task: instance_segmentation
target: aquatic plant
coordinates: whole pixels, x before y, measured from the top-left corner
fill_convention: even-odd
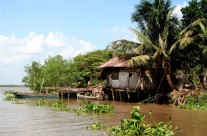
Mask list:
[[[105,129],[106,127],[106,126],[99,122],[94,122],[89,126],[87,126],[88,129],[97,130]]]
[[[16,91],[10,90],[6,90],[8,91],[4,91],[3,94],[6,95],[14,95],[12,94]]]
[[[44,99],[39,99],[41,100],[38,100],[34,102],[36,106],[45,106],[52,107],[59,111],[68,111],[72,112],[73,110],[70,108],[64,103],[60,101],[55,100],[57,101],[48,101]]]
[[[199,95],[187,96],[186,99],[185,103],[178,105],[179,108],[184,109],[203,109],[201,110],[207,109],[207,94],[201,94]]]
[[[14,95],[10,95],[6,96],[7,97],[3,100],[6,101],[12,101],[16,98],[15,97]]]
[[[87,113],[110,113],[114,112],[114,107],[110,105],[104,103],[98,104],[96,104],[90,101],[85,101],[87,102],[82,103],[80,108],[79,108],[77,112],[80,113],[82,112]]]
[[[175,134],[175,133],[171,124],[170,125],[170,121],[167,123],[160,122],[156,123],[153,119],[154,123],[154,125],[148,124],[146,123],[144,119],[145,119],[145,115],[140,114],[140,109],[137,105],[137,107],[133,107],[134,109],[131,113],[131,119],[122,119],[121,121],[121,125],[119,126],[114,126],[111,128],[109,128],[110,134],[112,136],[123,136],[121,135],[130,136],[141,136],[145,135],[154,136],[156,135],[161,136],[174,136]],[[151,113],[150,114],[151,116]]]
[[[44,99],[40,99],[36,101],[34,101],[34,104],[37,106],[47,106],[48,105],[46,100]]]
[[[56,108],[58,111],[71,111],[69,112],[73,111],[71,108],[67,106],[64,102],[58,101],[51,101],[50,103],[49,101],[49,106],[52,107]]]
[[[15,104],[26,104],[28,102],[24,101],[21,101],[15,98],[13,100],[14,105]]]

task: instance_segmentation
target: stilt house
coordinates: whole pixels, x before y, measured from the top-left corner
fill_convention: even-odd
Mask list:
[[[99,66],[102,70],[100,74],[100,78],[106,80],[106,87],[114,90],[115,91],[124,91],[135,92],[142,91],[149,92],[154,91],[155,93],[157,89],[161,80],[162,74],[161,76],[161,71],[153,69],[141,67],[130,67],[128,63],[129,57],[128,58],[125,56],[120,55],[111,59]]]

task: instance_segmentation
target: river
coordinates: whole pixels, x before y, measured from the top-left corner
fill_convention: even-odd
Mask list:
[[[181,128],[177,133],[178,136],[206,136],[207,128],[207,110],[181,110],[174,106],[170,105],[143,104],[120,102],[107,101],[106,103],[115,106],[115,113],[111,114],[101,114],[81,115],[79,116],[69,112],[58,112],[51,108],[47,107],[41,107],[35,106],[31,104],[13,104],[7,101],[2,100],[6,97],[1,93],[5,90],[28,91],[30,89],[23,87],[14,87],[10,88],[6,87],[0,87],[0,136],[64,136],[94,136],[107,135],[107,131],[96,131],[88,130],[87,126],[91,125],[94,122],[100,122],[108,126],[119,125],[122,118],[129,118],[132,107],[138,105],[141,109],[141,113],[146,115],[148,117],[150,111],[152,111],[153,116],[155,120],[160,121],[167,121],[168,117],[172,117],[172,125]],[[82,100],[71,99],[67,100],[67,99],[63,102],[67,103],[70,107],[77,108]],[[31,99],[26,101],[32,101]]]

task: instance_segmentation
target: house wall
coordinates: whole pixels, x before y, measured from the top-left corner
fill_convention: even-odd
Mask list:
[[[109,86],[115,88],[119,89],[123,89],[123,90],[128,88],[129,89],[134,91],[137,90],[150,90],[155,89],[158,85],[160,81],[160,74],[158,71],[146,70],[142,70],[139,68],[120,68],[119,72],[116,71],[114,74],[113,72],[109,74],[109,80],[108,78],[109,84]]]

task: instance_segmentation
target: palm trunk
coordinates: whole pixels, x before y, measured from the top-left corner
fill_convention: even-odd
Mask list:
[[[162,68],[164,72],[166,79],[169,85],[172,90],[177,90],[177,88],[174,83],[171,77],[170,72],[170,64],[167,62],[163,60],[162,63]]]

